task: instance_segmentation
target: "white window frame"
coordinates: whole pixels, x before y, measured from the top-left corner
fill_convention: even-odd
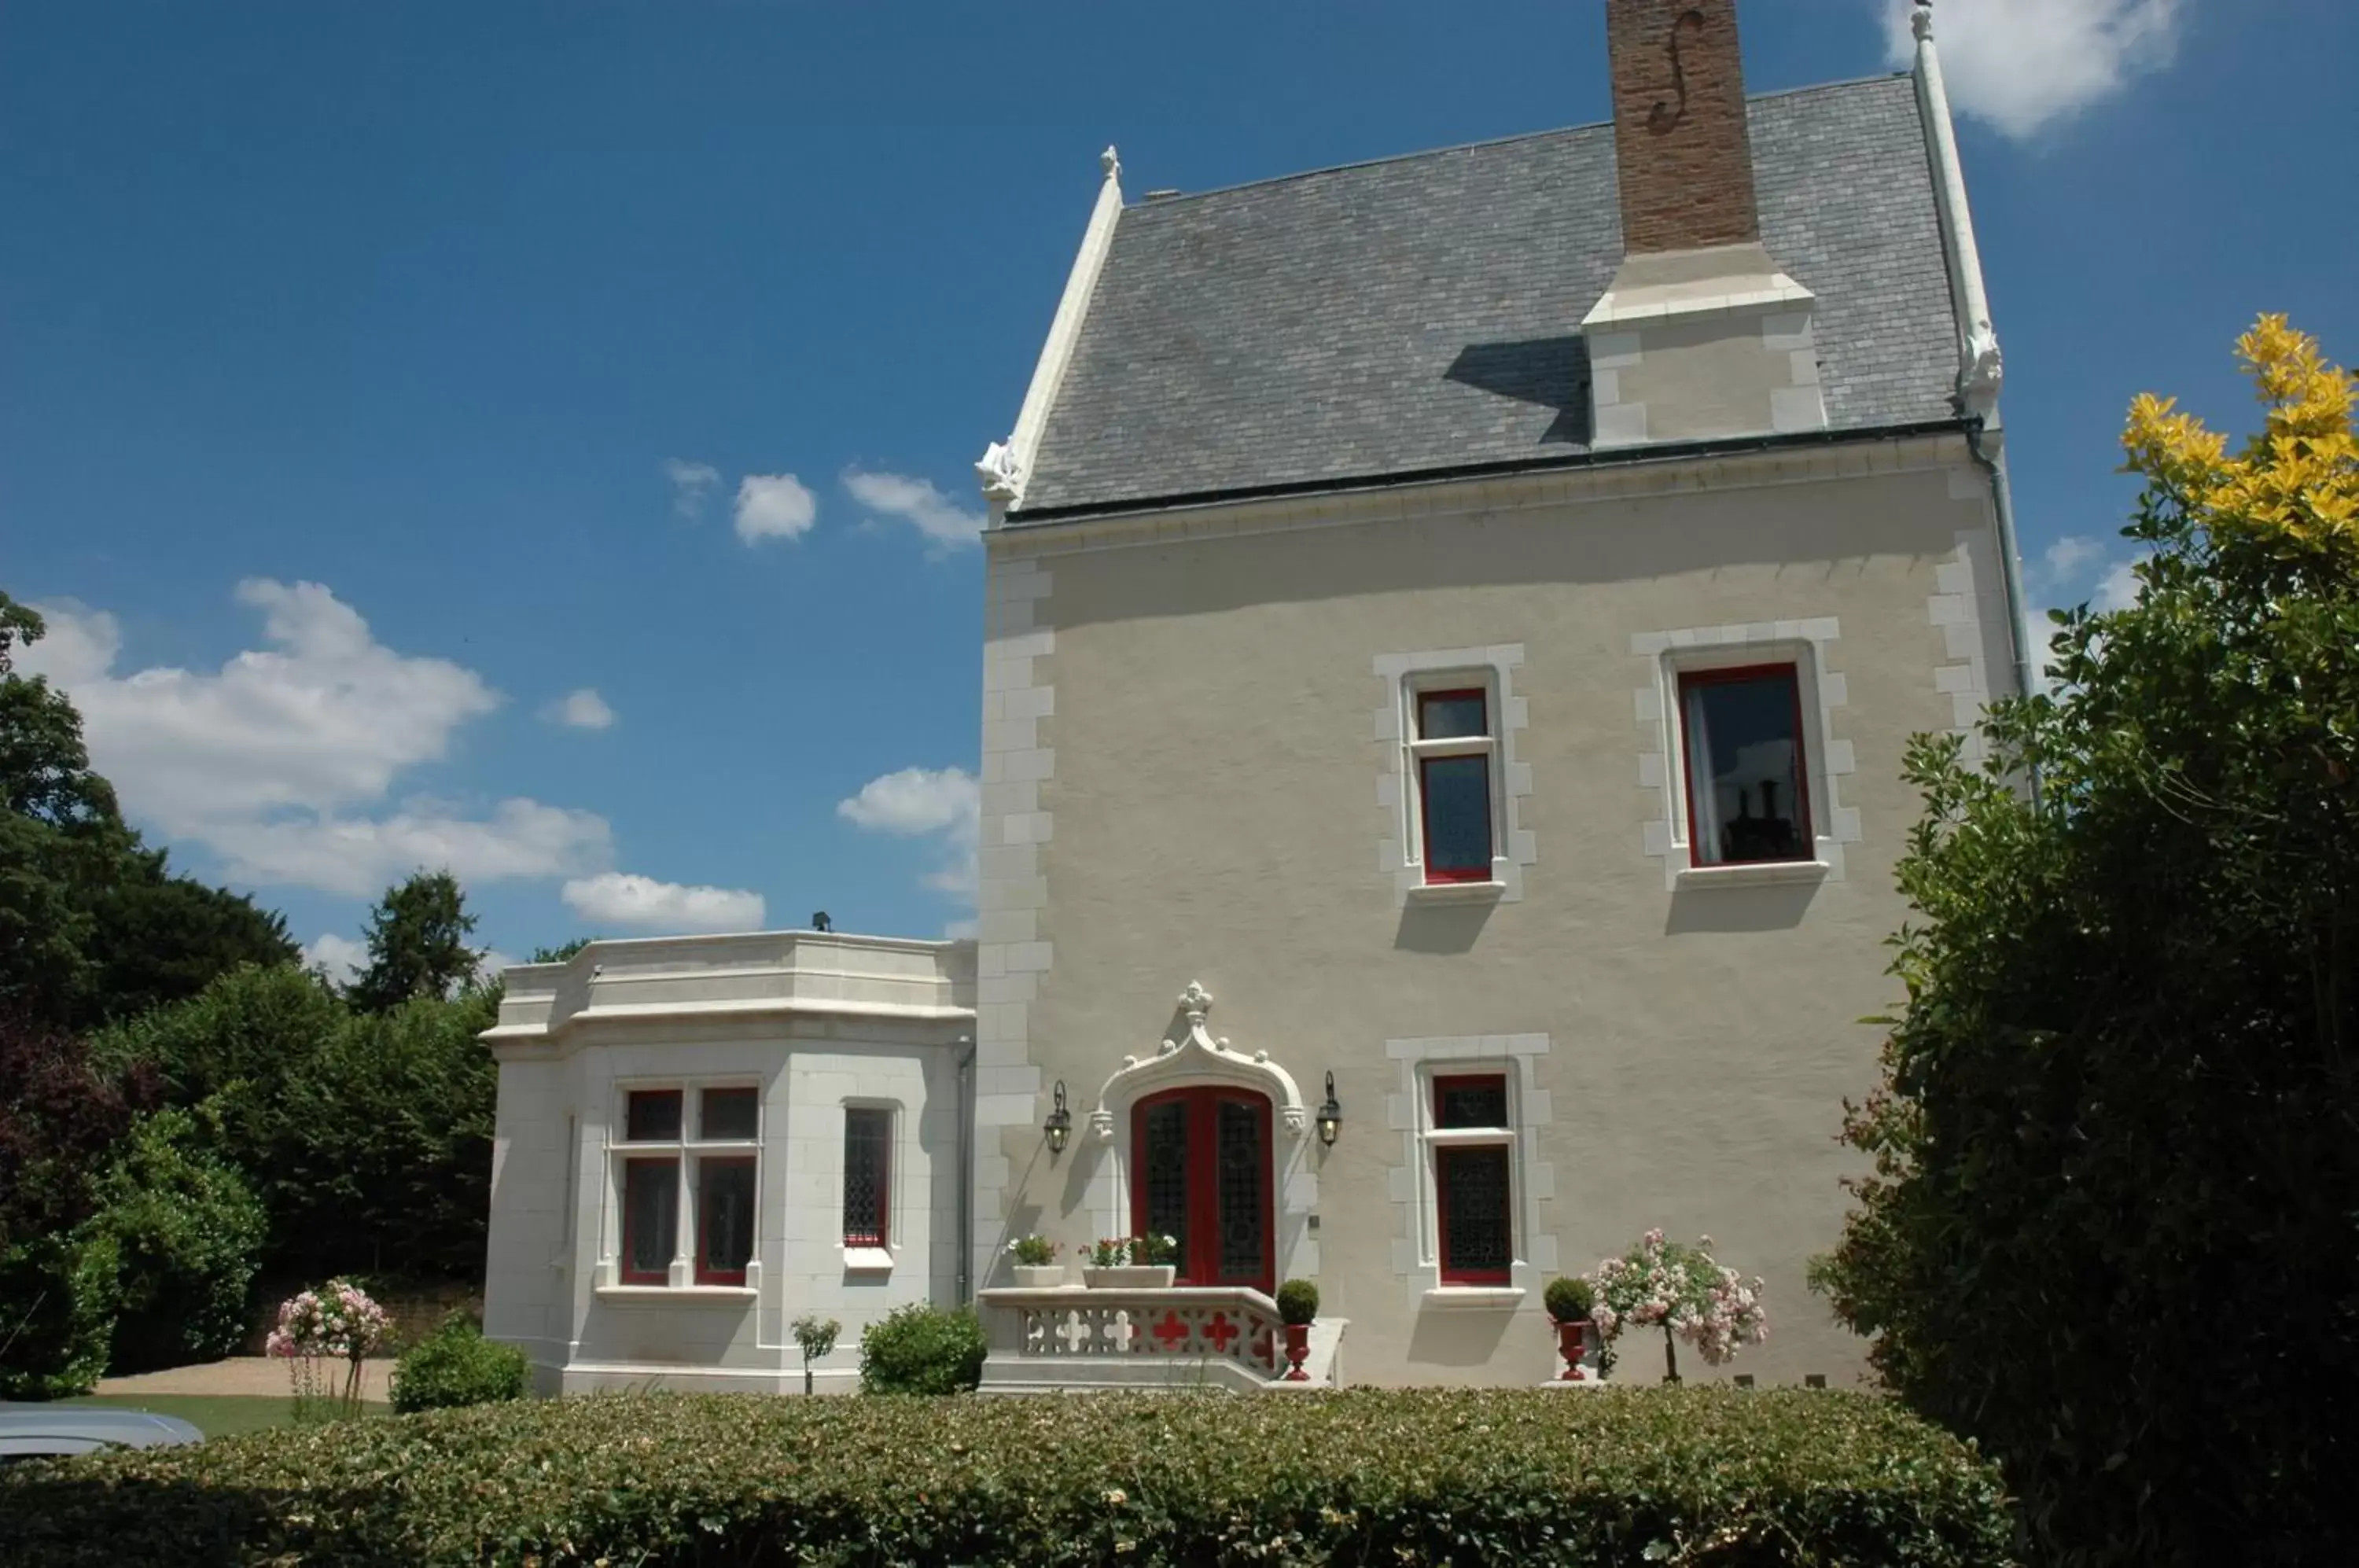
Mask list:
[[[616,1080],[606,1134],[607,1200],[613,1218],[606,1227],[607,1258],[599,1286],[600,1294],[745,1297],[758,1293],[763,1180],[762,1138],[768,1112],[760,1079],[742,1074]],[[705,1158],[750,1159],[754,1161],[755,1238],[743,1285],[696,1281],[701,1161]],[[625,1174],[628,1160],[671,1158],[677,1165],[675,1243],[665,1282],[625,1282]],[[756,1127],[750,1138],[709,1138],[702,1136],[702,1094],[712,1090],[749,1089],[756,1097]],[[681,1136],[671,1139],[632,1142],[627,1137],[630,1095],[650,1093],[678,1093],[681,1098]]]
[[[1513,1311],[1558,1268],[1558,1239],[1543,1221],[1541,1206],[1555,1198],[1555,1168],[1541,1158],[1539,1137],[1553,1122],[1551,1094],[1536,1084],[1536,1063],[1551,1052],[1549,1035],[1527,1034],[1387,1040],[1385,1052],[1398,1069],[1397,1091],[1386,1096],[1387,1119],[1401,1138],[1402,1162],[1387,1170],[1391,1199],[1403,1209],[1402,1230],[1394,1240],[1394,1273],[1402,1279],[1411,1312],[1442,1310]],[[1509,1147],[1510,1214],[1513,1256],[1507,1285],[1447,1284],[1440,1278],[1437,1150],[1446,1147],[1500,1144]],[[1434,1079],[1501,1075],[1506,1082],[1508,1128],[1442,1129],[1434,1127]]]
[[[1648,681],[1637,693],[1637,712],[1645,746],[1639,759],[1639,784],[1655,798],[1655,815],[1644,827],[1645,853],[1663,863],[1666,890],[1684,893],[1710,888],[1844,880],[1843,847],[1860,842],[1860,811],[1843,802],[1839,785],[1856,768],[1853,743],[1833,735],[1835,715],[1847,705],[1847,679],[1830,668],[1829,645],[1839,637],[1839,625],[1832,616],[1810,620],[1693,628],[1636,635],[1631,651],[1647,662]],[[1680,684],[1682,675],[1749,666],[1790,664],[1795,670],[1801,716],[1800,742],[1810,799],[1812,855],[1804,860],[1697,866],[1689,839],[1687,734]]]
[[[902,1244],[903,1219],[896,1202],[902,1186],[904,1160],[900,1141],[907,1109],[899,1102],[888,1099],[853,1096],[842,1100],[838,1123],[839,1149],[836,1224],[841,1241],[843,1194],[842,1184],[849,1157],[851,1115],[855,1112],[883,1112],[886,1118],[885,1245],[881,1247],[856,1247],[845,1242],[842,1249],[846,1271],[874,1274],[889,1273],[895,1266],[897,1251]]]
[[[1522,645],[1377,656],[1375,671],[1385,683],[1385,702],[1375,716],[1377,739],[1386,748],[1377,799],[1386,815],[1385,837],[1379,845],[1379,867],[1393,879],[1398,905],[1477,901],[1516,902],[1523,897],[1524,870],[1538,860],[1535,836],[1520,827],[1521,801],[1531,795],[1530,768],[1517,757],[1517,739],[1527,722],[1527,703],[1513,689],[1513,672],[1524,662]],[[1491,876],[1484,881],[1430,881],[1424,861],[1421,761],[1451,755],[1485,757],[1490,791]],[[1477,689],[1485,692],[1485,735],[1428,741],[1419,735],[1419,698],[1426,693]]]

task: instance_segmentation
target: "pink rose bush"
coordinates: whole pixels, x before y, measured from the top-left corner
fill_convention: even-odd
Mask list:
[[[1625,1328],[1660,1328],[1665,1335],[1668,1381],[1679,1381],[1675,1342],[1684,1338],[1712,1365],[1726,1365],[1743,1345],[1766,1341],[1768,1332],[1762,1279],[1745,1279],[1735,1269],[1721,1266],[1712,1255],[1709,1236],[1694,1247],[1668,1243],[1661,1229],[1653,1229],[1626,1256],[1603,1259],[1590,1278],[1596,1296],[1591,1316],[1608,1349]]]
[[[266,1354],[288,1360],[296,1412],[299,1419],[316,1413],[324,1402],[327,1414],[357,1413],[361,1405],[362,1366],[364,1358],[385,1342],[391,1324],[385,1309],[351,1282],[339,1279],[293,1296],[280,1305],[276,1324],[266,1339]],[[322,1363],[342,1361],[346,1367],[341,1388]]]

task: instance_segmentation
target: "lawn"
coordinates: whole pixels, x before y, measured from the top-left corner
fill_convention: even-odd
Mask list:
[[[141,1394],[137,1395],[92,1395],[59,1402],[72,1405],[95,1405],[136,1410],[187,1420],[211,1438],[292,1424],[292,1401],[287,1397]],[[367,1405],[364,1411],[372,1416],[386,1412],[388,1406]]]

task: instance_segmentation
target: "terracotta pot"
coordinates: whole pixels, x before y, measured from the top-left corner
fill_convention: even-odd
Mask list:
[[[1303,1367],[1310,1352],[1310,1325],[1306,1323],[1287,1323],[1283,1325],[1285,1351],[1289,1366],[1282,1379],[1288,1381],[1309,1381],[1310,1377]]]
[[[1566,1364],[1558,1380],[1568,1381],[1585,1381],[1589,1377],[1582,1364],[1586,1354],[1590,1323],[1586,1319],[1557,1323],[1560,1355]]]
[[[1018,1288],[1030,1289],[1061,1288],[1067,1283],[1064,1265],[1052,1263],[1045,1265],[1030,1265],[1016,1264],[1013,1268],[1015,1281]]]
[[[1174,1265],[1121,1265],[1106,1267],[1085,1266],[1082,1272],[1085,1285],[1092,1289],[1134,1290],[1142,1289],[1167,1289],[1172,1286],[1176,1271]]]

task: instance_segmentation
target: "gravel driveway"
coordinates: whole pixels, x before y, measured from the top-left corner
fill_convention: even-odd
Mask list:
[[[168,1370],[102,1379],[94,1391],[103,1395],[244,1396],[286,1398],[290,1394],[289,1368],[284,1361],[255,1356],[237,1357]],[[394,1364],[391,1360],[373,1360],[363,1363],[363,1399],[375,1403],[388,1400],[387,1380]]]

